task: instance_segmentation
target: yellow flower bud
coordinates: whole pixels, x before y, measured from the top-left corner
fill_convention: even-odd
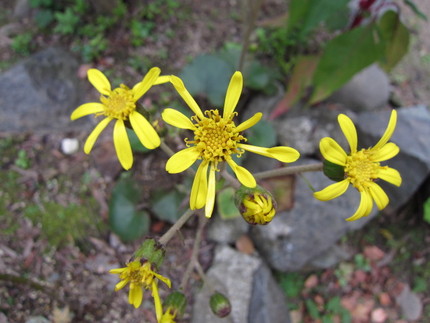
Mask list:
[[[243,187],[237,191],[236,196],[236,200],[238,208],[243,217],[248,223],[253,224],[260,224],[264,225],[271,222],[276,213],[276,202],[270,192],[259,186],[255,188],[247,188]]]

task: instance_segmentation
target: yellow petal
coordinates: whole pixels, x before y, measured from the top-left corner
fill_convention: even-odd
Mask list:
[[[213,212],[215,200],[216,186],[216,178],[215,174],[216,168],[212,163],[209,172],[209,176],[208,189],[206,198],[205,211],[205,217],[210,218]]]
[[[182,81],[179,77],[173,76],[171,76],[171,82],[177,91],[178,93],[183,99],[194,113],[196,115],[201,119],[205,118],[200,108],[194,99],[185,87],[184,83]]]
[[[132,283],[131,283],[130,287],[129,296],[129,303],[133,305],[136,309],[137,308],[141,305],[143,297],[143,292],[141,287]]]
[[[89,154],[92,149],[93,146],[101,132],[105,129],[108,124],[112,119],[112,118],[107,117],[97,124],[97,125],[94,129],[90,134],[87,139],[84,146],[84,153]]]
[[[91,102],[93,103],[88,103],[81,105],[72,112],[71,116],[71,120],[75,120],[84,116],[86,116],[90,114],[98,113],[104,111],[104,105],[100,103]]]
[[[168,108],[162,112],[162,117],[165,122],[171,125],[181,129],[187,129],[194,130],[196,129],[194,125],[190,119],[186,116],[180,112],[174,109]]]
[[[207,182],[207,177],[208,161],[203,161],[200,165],[197,171],[194,179],[190,196],[190,207],[192,210],[201,208],[205,205],[208,187]]]
[[[119,160],[123,168],[127,170],[130,169],[133,163],[133,157],[131,147],[123,120],[119,118],[115,123],[113,134],[114,142],[115,149]]]
[[[162,306],[158,291],[158,287],[155,281],[153,281],[152,284],[152,294],[154,301],[155,310],[157,319],[157,322],[159,322],[161,318],[163,313],[162,308]]]
[[[351,152],[354,153],[357,151],[357,145],[358,141],[357,136],[357,132],[354,124],[351,119],[347,116],[341,113],[338,117],[338,121],[342,131],[346,138],[349,144]]]
[[[360,192],[361,197],[359,206],[355,213],[350,217],[345,220],[349,221],[353,221],[365,216],[369,215],[373,207],[373,202],[369,192],[365,191],[361,191],[363,192]]]
[[[399,187],[402,183],[402,179],[400,173],[395,169],[388,167],[381,167],[378,171],[378,176],[379,178]]]
[[[321,153],[325,159],[333,163],[343,166],[345,166],[346,162],[347,155],[343,149],[341,147],[336,141],[329,137],[326,137],[321,139],[320,144],[320,149]]]
[[[257,112],[259,113],[254,114],[254,116],[243,122],[235,128],[236,133],[237,132],[241,132],[245,130],[250,128],[256,124],[260,121],[263,115],[261,112]]]
[[[387,160],[392,158],[398,154],[400,150],[398,146],[396,144],[392,143],[388,143],[376,150],[373,148],[371,149],[372,155],[372,160],[378,162]]]
[[[119,291],[121,289],[126,286],[129,281],[127,280],[121,280],[121,281],[117,283],[115,287],[115,291]]]
[[[143,80],[135,85],[132,90],[134,98],[135,101],[139,100],[153,85],[159,76],[161,72],[159,68],[157,67],[152,67],[148,72],[143,79]]]
[[[153,127],[141,114],[136,111],[134,111],[130,114],[129,119],[132,127],[140,141],[146,148],[151,149],[155,149],[160,145],[161,141],[159,136]]]
[[[127,270],[127,267],[123,267],[121,268],[117,268],[109,270],[109,273],[114,274],[121,274],[126,268]]]
[[[377,184],[372,182],[369,186],[369,188],[370,194],[373,199],[375,202],[379,210],[381,210],[385,208],[388,204],[389,203],[389,199],[387,195],[383,189]]]
[[[341,195],[345,193],[348,188],[350,183],[347,179],[337,182],[328,186],[322,190],[317,192],[312,193],[316,199],[323,201],[327,201],[336,198]]]
[[[153,273],[155,277],[164,283],[170,288],[171,288],[171,283],[170,279],[159,274],[154,272],[155,273]]]
[[[278,146],[280,147],[267,148],[244,144],[238,144],[238,147],[242,148],[246,150],[263,156],[276,159],[282,162],[293,162],[297,160],[300,156],[299,152],[295,149],[290,147]]]
[[[96,69],[89,69],[87,73],[88,78],[90,83],[102,94],[108,96],[110,95],[111,91],[111,86],[109,81],[105,75],[100,71]]]
[[[155,81],[153,85],[157,85],[162,84],[169,82],[170,82],[171,77],[170,75],[166,75],[164,76],[159,76],[156,81]]]
[[[179,173],[187,169],[196,161],[199,156],[199,151],[195,147],[191,147],[182,150],[176,153],[172,156],[168,160],[165,167],[167,172],[172,174]]]
[[[392,110],[389,122],[385,131],[383,135],[376,145],[372,148],[374,149],[378,149],[385,145],[388,142],[392,135],[395,129],[397,121],[397,112],[396,110]]]
[[[223,114],[223,118],[229,118],[234,111],[240,97],[243,87],[243,78],[241,72],[237,71],[233,74],[233,75],[228,86],[225,99]]]
[[[252,174],[246,169],[245,168],[238,165],[233,161],[234,160],[230,158],[226,160],[230,166],[236,175],[236,176],[241,183],[243,185],[247,187],[253,188],[256,187],[256,181]]]

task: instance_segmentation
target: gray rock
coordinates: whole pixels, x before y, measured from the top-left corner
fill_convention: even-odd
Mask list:
[[[26,60],[14,66],[0,75],[0,131],[15,132],[37,132],[46,133],[54,131],[63,131],[73,128],[70,120],[70,113],[79,105],[80,85],[76,74],[78,66],[77,60],[70,53],[58,48],[49,48],[43,51],[33,55]],[[74,122],[73,129],[82,123]]]
[[[216,250],[213,265],[207,273],[207,278],[211,286],[228,297],[232,306],[232,310],[229,316],[222,319],[215,316],[209,307],[209,298],[211,293],[206,285],[196,296],[193,308],[192,322],[197,323],[229,323],[258,322],[289,323],[289,317],[288,311],[284,296],[271,275],[270,271],[264,264],[260,258],[240,253],[229,247],[224,245],[219,245]]]
[[[402,176],[403,180],[402,184],[399,188],[383,181],[378,182],[388,194],[390,198],[390,203],[387,208],[387,211],[391,211],[403,205],[411,197],[430,174],[430,112],[426,107],[422,106],[406,108],[398,109],[398,119],[397,126],[391,141],[397,144],[400,148],[400,153],[394,158],[381,164],[387,165],[398,170]],[[386,109],[386,111],[362,113],[357,119],[356,124],[358,129],[361,147],[369,147],[375,145],[382,135],[387,125],[391,111]]]
[[[326,105],[321,105],[316,108],[306,109],[295,108],[286,114],[277,119],[274,123],[279,140],[281,145],[289,146],[299,150],[302,156],[311,156],[319,153],[319,143],[322,138],[327,136],[335,138],[342,145],[346,144],[346,140],[342,134],[337,121],[337,117],[340,112],[345,113],[350,116],[356,114],[350,111],[341,111],[332,109]]]
[[[417,320],[421,317],[423,309],[423,304],[421,300],[418,295],[411,291],[409,285],[406,284],[403,289],[401,293],[396,297],[396,302],[401,308],[402,315],[405,319],[409,321],[413,321]]]
[[[234,243],[235,241],[249,230],[249,224],[241,217],[236,218],[232,219],[224,220],[219,216],[215,216],[209,223],[208,234],[208,238],[211,240],[219,243],[230,244]]]
[[[333,94],[328,100],[343,104],[347,108],[359,112],[359,111],[374,110],[386,106],[388,102],[390,94],[390,83],[387,75],[377,64],[373,64],[354,76],[353,78],[340,89]]]
[[[252,227],[251,232],[256,247],[272,268],[282,271],[295,271],[314,267],[322,263],[322,267],[327,266],[323,258],[338,240],[348,232],[361,228],[376,215],[376,209],[368,216],[352,222],[344,221],[347,217],[351,216],[359,204],[359,194],[355,189],[351,188],[343,195],[331,201],[323,202],[315,199],[307,184],[301,177],[297,177],[293,209],[286,212],[280,212],[269,225]],[[333,182],[328,179],[321,172],[305,173],[308,181],[319,191]],[[301,160],[306,163],[315,162],[310,160]]]

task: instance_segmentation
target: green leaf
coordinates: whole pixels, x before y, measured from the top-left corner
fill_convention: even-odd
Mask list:
[[[144,146],[142,144],[139,139],[135,133],[132,129],[126,128],[127,134],[133,151],[145,153],[150,151],[150,149],[148,149]]]
[[[387,11],[378,22],[378,30],[385,49],[384,56],[380,62],[380,66],[387,71],[390,71],[403,57],[408,51],[410,35],[408,29],[404,26],[396,12],[392,11]]]
[[[262,119],[255,125],[247,130],[247,138],[250,144],[258,146],[267,147],[272,147],[276,145],[277,141],[276,131],[272,123],[268,120]]]
[[[234,72],[234,68],[226,62],[215,55],[204,54],[197,57],[189,64],[185,66],[180,75],[180,76],[191,95],[202,95],[206,96],[214,107],[222,107],[225,97],[225,95],[230,79]]]
[[[341,34],[328,42],[314,74],[313,83],[315,88],[310,101],[311,105],[327,97],[347,82],[357,73],[366,67],[379,60],[383,54],[383,45],[375,40],[375,28],[371,25],[368,26],[358,27],[347,32]]]
[[[229,220],[227,219],[232,219],[238,217],[242,216],[241,215],[234,202],[235,193],[235,189],[231,187],[229,187],[219,192],[217,198],[217,203],[218,211],[222,219]]]
[[[424,202],[423,207],[423,212],[424,216],[423,217],[424,221],[426,221],[429,225],[430,223],[430,198],[429,198]]]
[[[109,221],[112,231],[118,235],[123,241],[132,241],[148,233],[150,221],[149,215],[143,211],[138,211],[136,207],[141,194],[136,182],[129,178],[123,178],[114,187],[109,205]]]
[[[306,299],[305,302],[307,310],[310,316],[314,319],[318,319],[320,318],[320,314],[317,306],[314,301],[310,300],[311,299]]]
[[[290,298],[294,298],[299,296],[304,286],[304,278],[302,274],[296,273],[290,272],[292,273],[284,273],[280,274],[279,278],[279,282],[282,289],[286,295]]]
[[[166,221],[170,223],[175,223],[178,218],[182,215],[185,210],[185,206],[182,206],[185,196],[186,195],[175,190],[174,190],[167,193],[163,191],[156,192],[152,201],[152,210],[157,217],[161,220]]]
[[[253,61],[245,68],[244,78],[245,86],[251,89],[256,90],[260,90],[267,93],[271,89],[270,85],[271,85],[273,81],[273,77],[275,74],[272,69],[263,65],[257,61]]]

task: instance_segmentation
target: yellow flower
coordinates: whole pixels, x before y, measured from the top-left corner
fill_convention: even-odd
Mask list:
[[[115,287],[115,291],[118,291],[130,283],[130,288],[128,300],[136,309],[141,305],[143,294],[142,289],[151,289],[153,294],[155,290],[158,293],[157,279],[163,281],[170,289],[171,283],[169,279],[163,276],[158,274],[151,269],[151,263],[146,261],[143,265],[139,260],[135,260],[126,264],[126,267],[109,270],[110,273],[119,275],[120,281]]]
[[[157,322],[160,323],[175,323],[175,319],[178,312],[174,310],[170,307],[167,308],[166,312],[163,312],[161,300],[159,296],[158,289],[154,289],[153,288],[152,295],[154,299],[154,303],[156,314]]]
[[[346,115],[340,114],[338,119],[341,129],[347,140],[350,147],[350,153],[349,155],[342,149],[338,143],[331,138],[327,137],[322,139],[320,143],[320,150],[324,158],[329,162],[343,167],[344,179],[327,187],[320,191],[314,193],[314,197],[320,200],[325,201],[335,198],[343,194],[348,188],[350,184],[356,188],[360,193],[361,199],[359,206],[354,215],[345,220],[351,221],[356,220],[364,216],[369,215],[373,207],[373,200],[380,211],[387,206],[389,199],[387,195],[379,185],[374,181],[381,179],[397,186],[401,185],[402,180],[398,171],[387,166],[381,166],[380,162],[390,159],[397,155],[399,151],[399,147],[393,143],[387,143],[391,137],[395,129],[397,120],[397,112],[393,110],[387,127],[383,135],[376,145],[370,148],[366,149],[357,150],[357,134],[356,129],[352,121]]]
[[[242,201],[240,208],[241,213],[243,217],[248,223],[253,224],[267,224],[271,222],[276,213],[275,207],[273,204],[271,195],[263,194],[256,192],[251,195],[245,195]]]
[[[233,119],[237,114],[234,110],[237,104],[243,88],[243,80],[241,72],[235,72],[230,81],[227,91],[222,116],[217,109],[202,111],[185,87],[182,81],[176,76],[171,76],[171,81],[177,91],[188,105],[195,115],[190,119],[175,109],[165,109],[162,114],[164,121],[179,128],[192,130],[194,134],[193,140],[184,139],[188,147],[176,153],[167,161],[166,170],[170,173],[179,173],[189,168],[198,159],[202,160],[198,168],[193,182],[190,199],[190,209],[197,209],[205,207],[205,217],[210,217],[214,207],[216,188],[215,172],[219,171],[218,164],[222,162],[227,162],[243,185],[249,187],[256,187],[256,182],[252,174],[247,170],[239,165],[232,159],[232,155],[241,156],[245,150],[278,160],[282,162],[295,162],[299,156],[299,152],[293,148],[285,147],[264,148],[245,144],[246,139],[241,132],[255,125],[262,118],[262,113],[257,113],[247,120],[236,126]]]
[[[160,139],[153,127],[136,109],[136,103],[153,85],[164,83],[169,81],[169,77],[163,76],[159,77],[160,69],[154,66],[146,75],[141,82],[138,83],[131,89],[123,84],[119,87],[112,90],[110,82],[103,73],[96,69],[88,69],[88,78],[91,84],[101,93],[100,102],[93,102],[84,104],[75,109],[71,116],[71,120],[75,120],[82,117],[91,114],[106,116],[98,124],[88,137],[84,146],[85,153],[89,154],[95,142],[100,134],[113,119],[117,119],[116,120],[113,132],[114,145],[120,162],[124,169],[129,170],[133,163],[133,156],[126,130],[125,123],[130,123],[137,136],[143,145],[149,149],[154,149],[160,145]]]

